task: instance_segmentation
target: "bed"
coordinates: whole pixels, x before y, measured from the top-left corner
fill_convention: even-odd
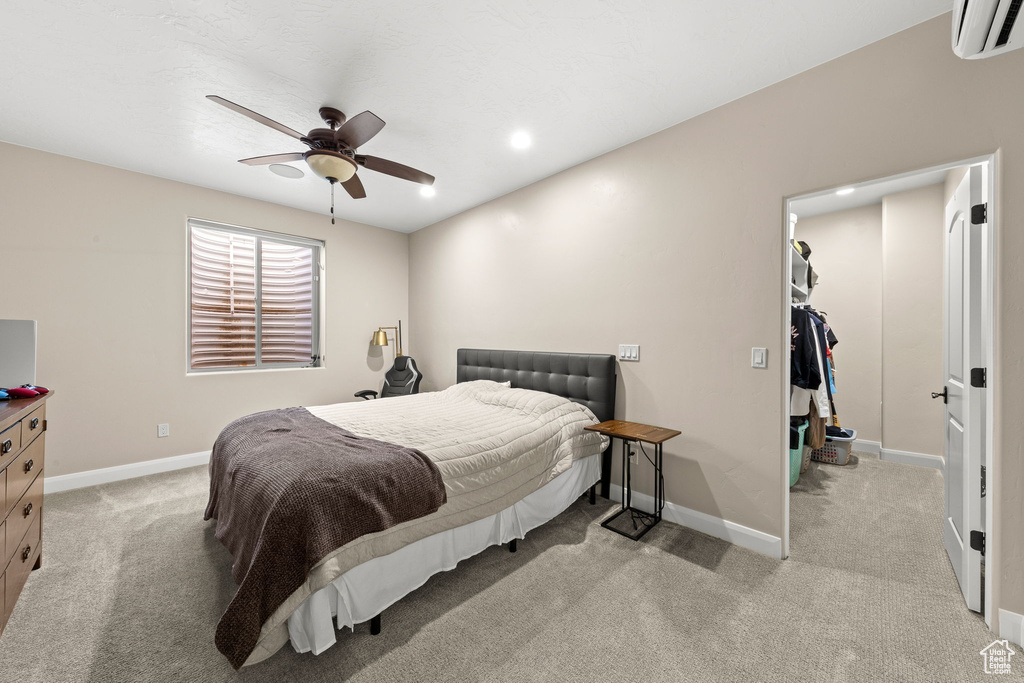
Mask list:
[[[257,664],[289,641],[297,652],[321,653],[336,642],[336,630],[371,620],[377,632],[382,611],[435,575],[495,544],[513,543],[530,530],[554,518],[586,492],[599,485],[607,496],[610,460],[607,438],[582,430],[584,425],[613,418],[616,379],[614,356],[606,355],[460,349],[457,353],[457,384],[446,390],[361,403],[347,403],[305,408],[318,425],[326,422],[361,438],[396,444],[429,457],[440,473],[447,499],[435,511],[359,537],[329,553],[309,570],[305,580],[262,623],[256,641],[239,652],[228,652],[219,641],[225,619],[218,628],[218,645],[234,666]]]

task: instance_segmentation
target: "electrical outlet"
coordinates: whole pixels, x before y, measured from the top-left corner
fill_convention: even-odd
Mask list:
[[[636,451],[631,448],[630,447],[629,458],[630,463],[634,465],[638,464],[639,460],[637,451]]]
[[[158,424],[158,432],[157,434],[158,438],[167,437],[169,436],[169,424],[165,423],[160,423],[162,424]]]

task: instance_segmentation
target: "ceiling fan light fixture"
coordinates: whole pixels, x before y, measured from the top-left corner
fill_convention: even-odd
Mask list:
[[[311,150],[303,155],[306,162],[314,174],[325,179],[333,179],[341,184],[349,180],[356,174],[357,166],[353,159],[343,154],[327,150]]]

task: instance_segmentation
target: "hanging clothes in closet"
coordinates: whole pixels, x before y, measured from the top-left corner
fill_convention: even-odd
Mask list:
[[[791,346],[791,414],[795,421],[805,418],[811,421],[805,436],[806,443],[816,450],[824,445],[826,434],[826,420],[838,426],[838,419],[833,398],[835,391],[834,364],[832,358],[832,348],[839,342],[825,319],[825,315],[805,306],[793,306],[792,311]]]

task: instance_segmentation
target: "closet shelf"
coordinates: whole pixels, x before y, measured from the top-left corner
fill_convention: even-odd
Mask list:
[[[793,255],[793,259],[794,265],[798,264],[805,268],[808,263],[808,261],[796,247],[791,243],[791,248]]]
[[[808,301],[810,297],[811,287],[809,280],[810,278],[810,270],[809,259],[799,252],[791,240],[791,279],[792,292],[791,296],[798,302],[803,303]]]

